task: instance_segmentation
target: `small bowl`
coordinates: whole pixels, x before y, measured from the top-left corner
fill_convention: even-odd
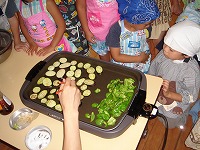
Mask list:
[[[12,50],[12,38],[11,34],[7,31],[3,29],[0,29],[0,64],[4,62],[10,55]]]
[[[27,134],[25,138],[25,143],[28,149],[33,150],[40,150],[44,149],[48,146],[50,142],[52,137],[52,133],[50,129],[48,127],[41,125],[39,126],[38,126],[30,130]]]
[[[21,109],[20,109],[14,112],[12,116],[10,117],[9,124],[12,129],[17,130],[21,130],[27,127],[38,115],[38,113],[31,112],[33,111],[27,108],[23,108]]]

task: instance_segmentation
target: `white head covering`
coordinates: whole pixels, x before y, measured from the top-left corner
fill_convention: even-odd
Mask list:
[[[196,53],[199,61],[200,59],[200,26],[192,21],[186,20],[173,25],[171,28],[170,27],[164,39],[164,43],[173,49],[177,51],[192,57],[193,57]]]

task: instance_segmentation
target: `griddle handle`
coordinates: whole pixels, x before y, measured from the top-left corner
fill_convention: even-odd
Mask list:
[[[44,66],[46,63],[45,61],[41,61],[37,63],[29,72],[25,78],[27,80],[31,82],[32,80],[39,72]]]
[[[135,119],[139,116],[143,106],[145,102],[146,96],[146,91],[140,89],[138,93],[134,99],[128,111],[128,115],[134,118]]]

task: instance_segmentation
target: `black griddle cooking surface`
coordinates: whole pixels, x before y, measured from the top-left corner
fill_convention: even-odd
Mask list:
[[[56,119],[62,121],[63,117],[62,112],[58,111],[54,108],[47,107],[46,104],[42,104],[39,99],[32,100],[29,98],[32,93],[33,88],[37,85],[37,82],[40,77],[46,77],[45,74],[47,70],[48,72],[48,67],[63,57],[67,58],[67,62],[70,62],[74,60],[78,63],[81,62],[84,64],[86,63],[90,63],[92,67],[100,66],[103,68],[103,72],[101,74],[95,73],[96,77],[94,80],[95,84],[87,87],[92,92],[90,96],[84,98],[80,107],[79,108],[79,119],[81,124],[85,127],[89,129],[93,129],[98,130],[101,132],[103,131],[108,132],[114,130],[119,127],[128,114],[132,115],[132,120],[136,119],[138,115],[139,111],[145,100],[143,96],[141,96],[141,92],[138,94],[139,91],[146,91],[146,79],[144,75],[139,71],[118,65],[111,63],[103,62],[103,61],[75,54],[66,52],[56,52],[48,57],[43,61],[39,62],[36,66],[34,66],[28,74],[24,83],[20,91],[20,96],[24,104],[29,107]],[[97,115],[97,109],[91,107],[92,102],[99,103],[103,99],[104,99],[107,92],[107,85],[110,81],[114,79],[119,79],[123,80],[126,78],[133,78],[135,81],[135,86],[136,86],[134,95],[130,104],[126,111],[119,117],[118,116],[117,121],[114,126],[100,127],[96,125],[94,121],[90,123],[90,119],[85,118],[85,113],[89,113],[93,112]],[[49,91],[53,88],[59,89],[59,86],[44,87],[43,85],[39,85],[41,89],[47,89],[49,93]],[[80,69],[82,70],[82,74],[80,78],[76,79],[77,82],[81,77],[88,78],[88,74],[85,69]],[[138,95],[142,97],[141,103],[138,99],[134,104],[134,100]],[[57,80],[63,80],[58,78],[55,76],[49,77],[52,81]],[[58,96],[54,93],[56,103],[59,104]],[[98,88],[102,90],[98,94],[94,92]],[[58,67],[55,69],[56,73],[59,69]],[[66,79],[66,74],[62,77]],[[67,73],[67,71],[70,68],[65,68]],[[132,109],[131,113],[128,109]],[[146,99],[146,92],[145,94],[144,94]],[[133,104],[136,106],[132,106]]]

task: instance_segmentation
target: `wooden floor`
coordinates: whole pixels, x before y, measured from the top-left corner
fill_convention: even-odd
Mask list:
[[[156,118],[157,119],[149,120],[147,125],[148,131],[147,136],[143,138],[141,138],[140,142],[137,148],[137,150],[162,150],[162,146],[164,137],[165,128],[163,124]],[[168,133],[167,140],[165,148],[165,150],[191,150],[191,149],[186,147],[185,144],[184,144],[187,137],[192,128],[192,120],[191,116],[189,116],[187,122],[187,123],[184,128],[184,129],[175,128],[173,129],[168,129]]]

